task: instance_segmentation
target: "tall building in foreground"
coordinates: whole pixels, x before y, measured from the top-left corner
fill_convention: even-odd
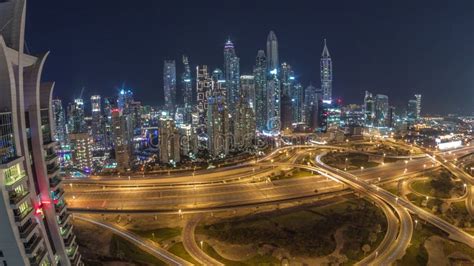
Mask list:
[[[267,52],[266,57],[267,55],[267,73],[275,69],[279,69],[279,62],[278,45],[278,41],[276,36],[274,32],[272,31],[271,30],[267,37],[267,42],[266,44],[267,48]]]
[[[54,121],[52,113],[52,94],[54,83],[41,82],[42,71],[48,52],[35,57],[24,53],[24,41],[26,4],[25,0],[0,1],[0,94],[0,172],[0,261],[5,265],[82,265],[81,259],[72,229],[71,218],[67,211],[59,173],[58,159],[55,150],[57,143],[53,140],[54,132]]]
[[[323,101],[331,101],[332,99],[332,83],[333,79],[332,70],[332,62],[326,42],[326,39],[324,39],[324,46],[323,51],[321,56],[320,65],[320,66],[321,88],[323,93]]]
[[[165,60],[164,62],[163,71],[164,93],[165,103],[165,107],[169,113],[174,113],[176,106],[176,65],[174,60]]]

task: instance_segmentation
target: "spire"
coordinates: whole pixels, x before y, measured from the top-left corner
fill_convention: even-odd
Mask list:
[[[324,58],[330,57],[330,56],[327,46],[326,39],[324,39],[324,46],[322,54],[322,57],[326,57]]]

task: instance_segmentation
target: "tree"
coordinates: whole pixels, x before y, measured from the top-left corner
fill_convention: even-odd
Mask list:
[[[364,253],[364,256],[367,255],[365,254],[371,250],[371,247],[367,244],[366,244],[362,246],[362,249]]]

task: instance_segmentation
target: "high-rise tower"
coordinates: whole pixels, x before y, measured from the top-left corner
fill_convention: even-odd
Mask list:
[[[269,73],[268,72],[279,68],[278,44],[277,38],[274,32],[272,31],[271,30],[267,38],[267,74]]]
[[[323,51],[321,56],[320,65],[320,66],[321,88],[323,93],[323,101],[331,101],[332,99],[332,83],[333,79],[332,70],[332,61],[327,47],[326,40],[325,38],[324,40],[324,46]]]
[[[24,52],[26,0],[11,0],[0,2],[0,144],[0,262],[5,265],[82,265],[81,259],[72,229],[71,216],[67,212],[59,171],[58,158],[55,151],[57,143],[53,140],[54,132],[54,121],[52,113],[52,94],[55,83],[42,81],[42,70],[49,52],[43,53],[36,57]]]
[[[176,106],[176,65],[174,60],[164,60],[163,75],[164,89],[165,107],[169,113],[174,113]]]
[[[260,132],[266,128],[267,116],[267,103],[266,80],[267,75],[266,72],[266,59],[264,50],[259,50],[257,54],[256,61],[253,72],[254,74],[255,92],[256,102],[255,111],[257,128]]]
[[[192,79],[191,70],[188,57],[185,55],[183,55],[182,60],[184,67],[184,71],[181,77],[182,89],[183,100],[184,106],[184,115],[183,119],[185,123],[189,124],[191,123],[192,101],[193,103],[192,94]]]
[[[230,113],[233,114],[235,110],[236,103],[239,95],[240,83],[240,59],[236,55],[234,45],[229,39],[224,46],[224,80],[225,78],[227,93],[226,91],[227,98],[226,102],[229,108]]]

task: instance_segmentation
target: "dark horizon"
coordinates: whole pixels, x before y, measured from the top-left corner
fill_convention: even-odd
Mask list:
[[[273,29],[278,37],[280,61],[291,64],[298,78],[305,88],[310,82],[319,88],[319,61],[325,37],[332,57],[334,68],[333,96],[343,98],[344,103],[362,103],[365,90],[388,95],[391,105],[403,108],[415,93],[422,93],[423,114],[474,113],[474,80],[474,21],[474,3],[469,1],[448,2],[384,3],[373,1],[358,3],[353,1],[323,2],[302,5],[277,1],[253,3],[241,1],[239,6],[221,2],[189,3],[185,6],[181,3],[145,1],[142,5],[130,5],[130,1],[116,0],[113,5],[94,1],[68,2],[55,0],[47,2],[28,1],[27,44],[30,53],[51,52],[45,66],[45,79],[56,81],[55,95],[67,102],[79,95],[81,88],[85,87],[85,98],[93,94],[108,96],[115,94],[115,89],[124,83],[133,89],[137,99],[146,104],[157,105],[163,103],[162,69],[164,59],[176,59],[178,81],[182,70],[181,55],[188,54],[192,66],[205,64],[213,68],[222,68],[224,43],[230,36],[236,47],[236,52],[241,61],[241,74],[250,74],[258,49],[265,49],[267,33]]]

